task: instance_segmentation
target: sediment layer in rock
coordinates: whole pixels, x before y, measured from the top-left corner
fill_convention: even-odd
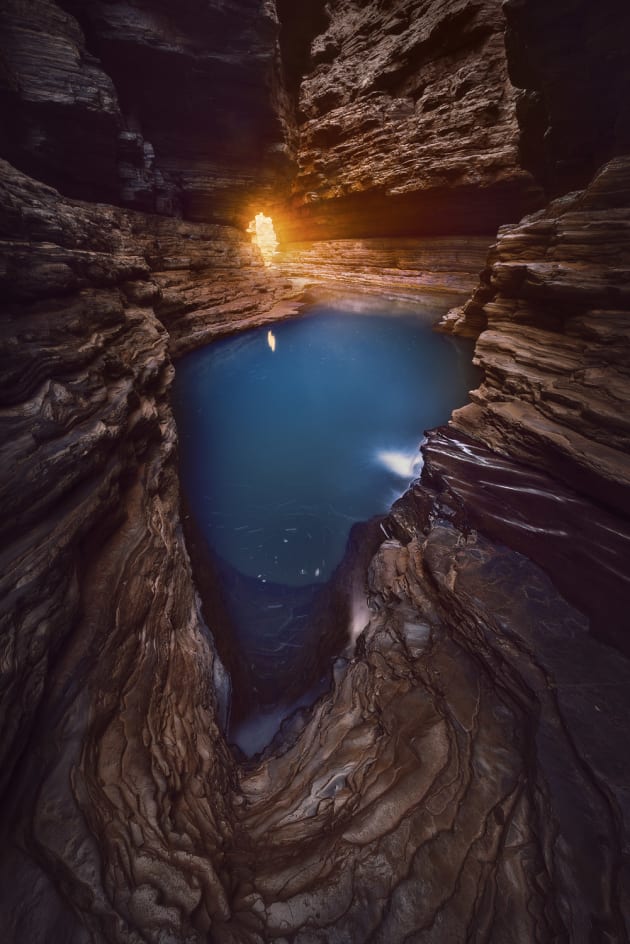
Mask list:
[[[0,85],[1,156],[72,197],[116,203],[151,212],[245,226],[272,189],[285,185],[292,166],[289,144],[291,115],[281,83],[278,40],[279,26],[273,5],[249,2],[199,4],[186,0],[175,5],[139,0],[129,3],[38,0],[25,6],[17,0],[8,0],[0,12],[0,41],[4,54]]]
[[[149,220],[111,207],[73,203],[3,164],[0,209],[2,304],[2,571],[0,716],[2,720],[0,788],[3,794],[1,877],[4,940],[69,940],[76,934],[130,940],[142,924],[169,925],[174,900],[199,898],[182,875],[196,872],[216,907],[224,908],[225,889],[212,861],[231,830],[225,802],[233,767],[218,728],[227,706],[228,684],[201,616],[179,523],[175,428],[168,399],[172,375],[168,334],[155,312],[160,293],[147,260],[154,245]],[[209,804],[200,818],[191,799],[207,794]],[[212,230],[204,230],[207,250]]]
[[[477,341],[475,358],[486,374],[483,385],[472,394],[473,404],[454,413],[452,423],[497,451],[544,470],[581,493],[628,517],[630,513],[630,429],[627,422],[630,396],[630,160],[621,157],[609,163],[585,191],[553,202],[546,210],[501,230],[477,299],[469,305],[475,318],[481,308],[487,325]],[[468,308],[462,312],[465,325]]]
[[[314,40],[311,50],[312,67],[300,83],[298,173],[294,183],[290,217],[279,221],[280,235],[287,241],[372,236],[492,232],[501,220],[516,219],[541,201],[541,193],[518,162],[519,131],[515,107],[515,92],[508,79],[501,3],[493,1],[418,4],[417,0],[397,0],[392,4],[346,2],[330,6],[328,29]]]
[[[305,284],[316,284],[319,293],[324,287],[334,291],[363,292],[412,299],[430,295],[448,297],[469,296],[476,284],[478,274],[484,266],[489,242],[484,237],[454,238],[433,237],[424,239],[378,239],[323,241],[285,245],[274,257],[274,262],[284,275]]]

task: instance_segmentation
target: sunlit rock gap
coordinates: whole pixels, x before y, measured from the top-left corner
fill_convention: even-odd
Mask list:
[[[269,267],[272,263],[272,258],[278,247],[278,242],[274,228],[272,219],[262,213],[258,213],[254,219],[249,223],[247,232],[253,234],[252,238],[252,242],[259,247],[263,258],[264,264]]]

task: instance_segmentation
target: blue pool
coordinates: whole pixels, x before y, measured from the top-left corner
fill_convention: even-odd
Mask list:
[[[179,433],[181,477],[188,504],[210,548],[235,576],[231,608],[238,642],[245,647],[271,649],[287,635],[300,646],[299,623],[312,588],[325,582],[342,558],[351,524],[384,512],[420,472],[419,445],[426,429],[445,423],[453,409],[467,402],[467,391],[478,384],[479,374],[472,366],[472,343],[435,333],[430,327],[439,312],[421,313],[382,300],[357,313],[351,301],[313,307],[300,317],[227,338],[186,356],[177,366],[174,403]],[[252,626],[263,609],[265,617],[257,628]]]

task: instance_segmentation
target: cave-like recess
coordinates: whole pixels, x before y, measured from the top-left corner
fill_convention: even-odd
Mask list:
[[[0,581],[0,938],[10,944],[536,944],[628,942],[628,784],[630,553],[630,133],[627,0],[568,0],[308,0],[203,0],[5,0],[0,11],[0,422],[2,426]],[[296,675],[326,669],[330,686],[311,709],[291,717],[266,755],[247,762],[225,743],[226,718],[249,697],[230,638],[220,575],[181,498],[171,392],[179,358],[219,338],[299,314],[304,305],[356,291],[448,308],[439,329],[472,338],[482,379],[467,405],[427,435],[422,476],[383,518],[358,525],[320,607],[318,649]],[[246,228],[259,211],[273,218],[281,245],[266,267]]]

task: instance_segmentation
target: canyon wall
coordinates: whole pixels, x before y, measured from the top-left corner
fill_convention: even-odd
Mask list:
[[[240,233],[226,227],[172,221],[103,205],[74,203],[2,163],[0,222],[2,245],[2,499],[3,515],[2,618],[2,927],[6,940],[72,941],[75,925],[99,940],[132,940],[135,927],[171,927],[182,895],[189,905],[205,891],[212,914],[226,908],[219,852],[232,828],[227,806],[235,768],[219,730],[226,716],[230,685],[201,615],[179,522],[175,427],[168,397],[173,374],[170,353],[288,309],[270,310],[284,292]]]
[[[182,2],[175,4],[144,1],[109,3],[90,0],[39,0],[28,4],[7,0],[0,13],[3,66],[0,76],[3,156],[24,171],[60,189],[65,195],[91,200],[99,199],[161,214],[246,225],[253,215],[252,208],[291,173],[289,110],[280,75],[277,17],[273,3],[242,0],[236,4]]]
[[[275,748],[252,765],[238,767],[222,735],[230,688],[195,591],[180,521],[175,430],[169,400],[173,358],[222,334],[295,312],[306,273],[343,285],[353,273],[413,293],[431,247],[433,287],[464,289],[497,226],[543,204],[543,194],[580,184],[628,142],[623,41],[627,11],[614,0],[599,20],[584,0],[499,2],[309,2],[303,20],[288,5],[251,2],[10,3],[0,11],[2,148],[0,211],[2,307],[2,558],[0,930],[11,944],[177,943],[485,942],[628,941],[628,662],[624,656],[628,577],[627,472],[628,162],[613,159],[588,188],[501,232],[473,298],[448,321],[475,335],[485,379],[473,402],[428,439],[424,476],[381,523],[387,537],[367,569],[356,562],[353,585],[363,590],[370,609],[354,654],[335,661],[333,688],[312,710],[288,721]],[[278,226],[287,244],[282,270],[267,270],[243,233],[256,200],[281,210]],[[386,242],[383,238],[432,234],[428,243]]]
[[[488,236],[451,236],[447,237],[370,238],[366,239],[320,240],[313,242],[285,243],[274,257],[274,262],[286,277],[296,280],[296,285],[315,286],[319,296],[325,291],[375,293],[415,301],[419,304],[436,303],[457,304],[456,298],[468,299],[476,285],[479,272],[485,267],[488,249]]]
[[[532,177],[518,162],[519,130],[516,114],[516,92],[509,80],[504,38],[505,22],[499,0],[481,0],[475,3],[404,0],[386,4],[345,1],[330,5],[328,28],[313,40],[309,66],[300,86],[298,106],[298,168],[286,217],[281,214],[278,221],[282,241],[394,235],[494,233],[498,225],[542,204],[542,192]]]

